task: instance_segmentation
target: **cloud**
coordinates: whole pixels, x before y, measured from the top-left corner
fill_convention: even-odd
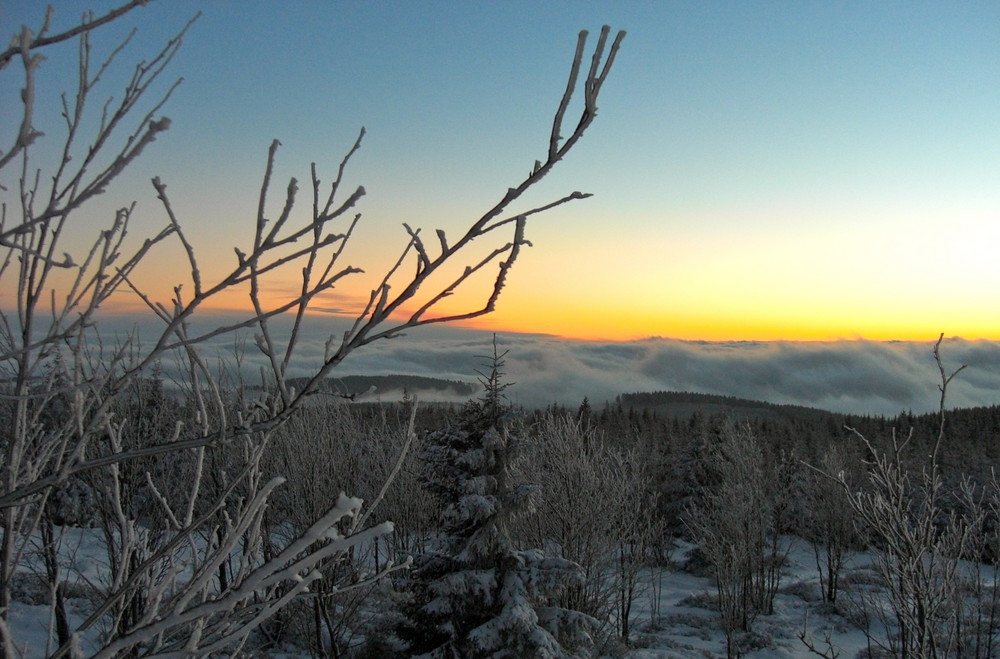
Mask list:
[[[595,402],[614,399],[617,394],[640,391],[673,390],[728,395],[785,404],[796,404],[843,412],[893,415],[903,411],[925,412],[937,409],[940,377],[932,354],[933,342],[876,342],[872,341],[705,343],[655,338],[629,342],[600,342],[565,340],[541,335],[505,334],[497,336],[502,349],[507,349],[506,372],[515,385],[510,391],[515,400],[525,405],[578,404],[585,396]],[[419,332],[358,359],[354,366],[363,365],[380,373],[398,372],[469,379],[490,349],[490,333],[454,330],[450,337],[424,336]],[[1000,345],[992,342],[951,339],[942,344],[942,354],[948,374],[963,363],[969,366],[950,384],[948,404],[952,407],[998,404],[1000,397]]]
[[[515,383],[510,394],[520,403],[533,406],[554,403],[577,405],[585,396],[595,402],[614,399],[617,394],[640,391],[673,390],[729,395],[784,404],[796,404],[843,412],[893,415],[903,411],[926,412],[936,410],[940,377],[932,355],[933,342],[876,342],[872,341],[707,343],[655,338],[629,342],[601,342],[566,340],[548,336],[505,333],[497,337],[502,349],[509,350],[505,366],[508,378]],[[484,355],[489,354],[491,333],[451,329],[448,335],[431,329],[385,344],[345,365],[347,372],[403,373],[473,380]],[[992,342],[951,339],[943,343],[942,354],[949,373],[963,363],[969,366],[950,384],[948,406],[986,405],[1000,403],[1000,345]]]
[[[893,415],[902,411],[927,412],[937,409],[940,376],[932,354],[933,342],[882,342],[859,340],[820,342],[696,342],[657,338],[625,342],[567,340],[547,335],[497,333],[499,349],[506,350],[505,371],[513,386],[508,390],[514,401],[531,407],[554,403],[575,406],[587,396],[595,405],[627,392],[671,390],[728,395],[777,403],[802,405],[842,412]],[[401,337],[368,345],[352,353],[335,372],[339,374],[407,374],[474,382],[492,348],[492,332],[449,327],[429,327],[410,331]],[[968,365],[949,386],[948,407],[1000,404],[1000,342],[945,339],[940,351],[948,374],[964,364]],[[325,341],[332,335],[337,344],[348,324],[329,315],[310,319],[291,362],[290,375],[305,375],[322,363]],[[244,364],[255,370],[266,363],[253,344],[253,331],[246,331]],[[230,336],[205,344],[204,351],[231,354],[234,341]],[[287,336],[288,322],[281,320],[272,323],[275,337]],[[204,323],[206,327],[221,325],[221,321]]]

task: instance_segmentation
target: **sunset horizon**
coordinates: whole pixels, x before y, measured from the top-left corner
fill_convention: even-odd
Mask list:
[[[620,310],[623,317],[609,318],[605,315],[586,315],[583,311],[554,304],[541,308],[525,308],[502,298],[495,311],[476,318],[452,322],[448,324],[474,330],[546,335],[565,339],[591,341],[632,341],[650,338],[665,338],[686,341],[728,342],[733,341],[847,341],[856,340],[879,341],[934,341],[943,333],[945,337],[969,340],[1000,341],[1000,326],[985,320],[957,323],[955,315],[930,313],[943,319],[936,327],[929,320],[924,326],[915,326],[915,322],[889,320],[861,322],[849,319],[838,319],[828,322],[788,314],[784,323],[764,317],[728,318],[720,314],[693,316],[680,309],[665,308],[659,315],[662,320],[632,320],[627,310]],[[315,320],[326,318],[354,319],[364,310],[356,294],[354,306],[338,305],[334,309],[324,306],[322,298],[306,310],[306,315]],[[115,300],[102,308],[108,313],[126,315],[153,314],[137,295],[126,303],[117,295]],[[203,314],[210,317],[214,314],[253,314],[252,306],[206,304],[202,308]],[[405,310],[391,317],[395,322],[404,322],[410,316]],[[293,297],[268,299],[276,305],[293,302]],[[290,316],[296,312],[293,308],[283,315]],[[512,279],[517,277],[516,267]],[[166,303],[168,298],[157,300]]]
[[[742,342],[783,343],[883,342],[935,343],[942,335],[946,340],[981,341],[1000,344],[1000,335],[967,331],[954,331],[950,328],[923,331],[919,328],[894,330],[869,329],[865,331],[849,329],[839,332],[826,326],[804,326],[797,332],[790,332],[751,323],[735,323],[713,327],[701,322],[658,327],[647,325],[637,327],[627,325],[617,329],[602,329],[605,324],[582,322],[570,315],[566,325],[508,321],[501,310],[477,318],[440,324],[432,323],[427,327],[444,326],[479,332],[541,336],[568,341],[628,343],[650,339],[661,339],[697,343],[737,343]],[[137,299],[135,304],[103,306],[98,313],[114,317],[161,322]],[[206,306],[201,308],[200,319],[207,323],[236,318],[250,318],[255,314],[252,308]],[[361,308],[353,311],[309,308],[304,314],[310,325],[319,326],[326,319],[337,322],[352,322],[360,315]],[[405,322],[410,314],[402,313],[391,317],[395,323]],[[294,308],[277,316],[290,321],[296,314]],[[737,333],[726,329],[732,326],[752,328]],[[425,329],[416,327],[405,331],[417,335]],[[592,331],[582,331],[588,328],[597,328]]]
[[[269,145],[279,139],[264,217],[277,218],[291,177],[302,187],[292,219],[308,217],[311,162],[325,190],[364,125],[366,134],[344,170],[340,199],[363,186],[355,207],[328,230],[344,231],[355,212],[361,215],[337,266],[363,269],[312,300],[310,314],[358,313],[409,243],[405,224],[425,237],[432,258],[438,249],[437,231],[454,242],[543,156],[578,30],[589,29],[591,45],[604,23],[628,33],[601,97],[599,115],[573,151],[509,211],[511,218],[576,191],[594,194],[527,217],[522,249],[491,315],[457,322],[464,327],[596,341],[634,341],[657,336],[689,341],[932,341],[941,333],[973,340],[1000,341],[1000,306],[989,302],[1000,288],[995,252],[1000,234],[1000,84],[983,73],[1000,70],[1000,48],[987,26],[1000,20],[1000,8],[990,5],[845,6],[575,3],[571,6],[525,4],[523,13],[478,5],[375,7],[334,5],[232,12],[230,4],[153,3],[132,13],[138,33],[124,54],[148,57],[200,10],[167,72],[183,80],[161,111],[172,123],[129,169],[81,212],[83,226],[107,226],[116,210],[135,201],[126,252],[166,225],[167,216],[150,179],[161,180],[206,282],[221,281],[250,249]],[[186,252],[173,238],[151,251],[129,279],[150,301],[170,306],[177,284],[187,300],[193,291]],[[74,69],[53,56],[39,66],[39,124],[57,122],[58,94],[74,86]],[[480,310],[498,271],[494,262],[427,313],[427,317]],[[259,293],[268,304],[283,304],[299,293],[299,264],[271,273]],[[201,312],[251,309],[245,283],[202,303]],[[301,49],[277,49],[265,57],[254,46],[277,26],[300,37]],[[140,312],[147,304],[124,285],[103,307]],[[111,67],[101,80],[110,96],[129,72]],[[28,7],[4,9],[10,23],[38,21]],[[55,26],[77,20],[70,7],[56,3]],[[450,273],[483,257],[478,240]],[[44,137],[35,150],[39,162],[56,155]],[[8,278],[0,306],[11,308],[15,297]],[[401,307],[412,312],[429,299],[424,292]],[[71,43],[54,47],[72,64]],[[337,27],[338,39],[325,39],[324,23]],[[125,35],[125,25],[109,27],[107,38]],[[73,258],[80,263],[85,246],[77,243]],[[395,278],[410,276],[408,260]]]

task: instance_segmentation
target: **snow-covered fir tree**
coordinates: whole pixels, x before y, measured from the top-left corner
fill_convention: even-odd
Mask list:
[[[512,658],[589,656],[593,648],[592,632],[597,621],[582,613],[557,606],[557,597],[566,588],[583,582],[583,573],[577,563],[545,555],[541,550],[517,550],[507,532],[513,519],[527,506],[531,486],[513,483],[511,466],[520,445],[516,416],[505,400],[502,367],[505,353],[498,353],[495,341],[487,372],[479,374],[485,391],[480,399],[469,402],[452,425],[429,434],[422,457],[427,468],[426,485],[441,504],[440,541],[436,550],[416,558],[413,575],[413,599],[407,609],[407,621],[399,635],[408,641],[411,655],[435,658],[469,657]]]

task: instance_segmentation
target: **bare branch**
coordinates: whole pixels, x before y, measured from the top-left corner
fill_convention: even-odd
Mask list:
[[[91,31],[103,25],[110,23],[138,6],[144,6],[153,0],[132,0],[126,4],[111,10],[106,14],[98,18],[86,21],[75,27],[48,37],[43,36],[51,20],[52,10],[50,6],[45,21],[45,25],[36,38],[30,42],[30,49],[37,49],[52,45]],[[18,53],[20,47],[11,47],[0,53],[0,70]]]
[[[945,435],[945,407],[947,387],[955,376],[968,366],[963,364],[949,375],[946,375],[942,359],[940,355],[940,347],[944,337],[944,333],[942,332],[935,344],[933,350],[933,355],[939,372],[940,380],[938,387],[940,393],[938,415],[939,413],[939,430],[932,454],[932,462],[936,469],[937,458],[941,444]]]
[[[15,143],[8,152],[0,156],[0,169],[7,165],[13,158],[27,148],[39,137],[44,134],[33,128],[32,123],[34,112],[35,88],[35,76],[37,68],[43,59],[41,55],[30,55],[30,33],[27,27],[23,27],[18,48],[20,52],[25,72],[25,86],[20,93],[24,109],[21,123]],[[0,69],[5,63],[0,59]]]
[[[129,252],[126,247],[133,207],[120,208],[111,225],[86,242],[80,263],[58,257],[78,209],[103,192],[170,124],[158,114],[180,81],[169,86],[144,114],[138,105],[174,58],[190,22],[149,61],[137,64],[121,95],[90,110],[96,87],[126,47],[128,37],[92,68],[89,32],[143,3],[136,0],[70,31],[45,38],[52,13],[33,42],[27,31],[0,59],[0,68],[20,52],[26,71],[24,110],[15,148],[0,161],[0,167],[21,153],[17,222],[9,222],[5,204],[0,219],[0,244],[7,250],[0,274],[17,273],[16,315],[0,310],[0,362],[13,375],[0,394],[10,406],[13,430],[0,458],[0,639],[12,648],[6,616],[14,576],[56,490],[77,479],[98,483],[112,585],[76,634],[106,620],[111,625],[98,657],[139,648],[150,654],[226,652],[241,647],[251,630],[318,582],[319,571],[390,529],[388,524],[370,526],[370,513],[361,514],[361,500],[344,497],[281,548],[264,519],[267,502],[280,483],[266,479],[261,457],[279,430],[304,408],[306,399],[353,350],[413,327],[476,317],[493,310],[523,246],[529,217],[587,195],[577,192],[520,213],[511,207],[563,157],[594,119],[598,95],[623,33],[608,50],[605,27],[582,77],[586,33],[580,35],[566,93],[557,111],[547,157],[451,242],[440,228],[435,233],[441,254],[430,255],[419,228],[404,224],[406,242],[338,346],[331,340],[302,387],[286,378],[301,339],[302,324],[312,301],[363,269],[340,262],[362,216],[349,213],[366,193],[362,185],[344,194],[346,167],[361,147],[364,127],[341,159],[328,194],[322,193],[316,166],[311,166],[312,214],[297,219],[298,183],[291,178],[278,209],[268,206],[279,142],[270,143],[249,246],[234,247],[235,263],[209,278],[159,176],[151,183],[167,217],[164,227]],[[28,168],[28,147],[39,134],[32,125],[37,48],[79,35],[77,96],[61,99],[67,136],[51,174]],[[131,431],[133,394],[167,356],[178,361],[172,379],[186,397],[168,429]],[[106,347],[96,327],[98,308],[122,287],[134,294],[162,324],[143,345],[135,334]],[[171,298],[162,301],[140,288],[137,270],[153,249],[173,235],[186,256],[188,279],[174,284]],[[258,390],[244,385],[239,345],[234,370],[221,359],[217,367],[200,349],[207,342],[249,327],[257,330],[254,344],[265,361]],[[247,289],[253,309],[213,330],[194,330],[199,311],[224,293]],[[437,305],[494,265],[498,271],[471,309],[444,310]],[[148,461],[165,456],[191,470],[184,491],[171,493]],[[138,486],[151,493],[152,515],[164,518],[156,534],[144,531],[126,496]],[[265,287],[273,276],[292,269],[298,285],[290,300],[271,303]],[[374,503],[389,497],[388,483],[399,474],[414,437],[412,409],[406,438]],[[560,134],[576,85],[583,85],[584,108],[565,141]],[[288,338],[276,335],[273,319],[294,309],[294,321]],[[192,572],[182,579],[178,560],[183,546]],[[494,242],[475,252],[470,243],[488,234]],[[58,267],[72,268],[64,286],[53,273]],[[54,657],[69,654],[73,642],[61,640]],[[83,127],[94,111],[96,128],[89,136]],[[56,399],[66,406],[65,421],[52,408]],[[387,563],[372,579],[399,568]],[[330,227],[341,216],[346,227]]]

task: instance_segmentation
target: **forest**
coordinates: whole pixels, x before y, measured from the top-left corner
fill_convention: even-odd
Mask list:
[[[312,656],[416,656],[444,648],[465,656],[629,656],[651,646],[667,656],[684,656],[693,646],[652,640],[650,629],[669,628],[678,615],[649,609],[683,575],[700,577],[715,588],[688,592],[681,604],[703,610],[712,648],[732,656],[792,650],[773,629],[784,626],[796,645],[824,656],[845,656],[830,628],[853,629],[865,639],[859,656],[921,656],[913,648],[943,656],[993,657],[1000,641],[1000,592],[997,576],[1000,504],[995,474],[1000,412],[996,406],[890,418],[849,415],[719,396],[674,392],[624,394],[594,409],[586,399],[576,408],[522,409],[509,404],[500,351],[481,364],[482,383],[468,403],[422,403],[413,395],[396,402],[354,402],[348,392],[320,397],[282,425],[261,454],[220,450],[132,460],[107,481],[95,474],[73,478],[51,494],[25,562],[10,581],[14,608],[32,606],[52,633],[71,638],[71,631],[111,586],[108,573],[76,570],[79,554],[96,564],[115,566],[123,550],[137,562],[170,533],[161,511],[183,506],[185,489],[168,486],[207,473],[206,486],[220,488],[253,463],[262,483],[279,474],[285,481],[258,516],[260,561],[282,555],[329,510],[354,506],[366,524],[339,519],[335,537],[355,537],[368,524],[366,540],[315,563],[318,576],[307,596],[292,599],[242,640],[246,651]],[[117,439],[125,448],[141,447],[149,436],[164,436],[197,410],[197,398],[176,390],[155,373],[115,399],[113,414],[130,420]],[[152,583],[139,580],[128,599],[97,621],[94,643],[142,624]],[[248,547],[236,546],[203,577],[207,592],[223,592],[247,570]],[[775,599],[790,592],[807,602],[802,627],[773,621]],[[50,402],[39,424],[58,427],[71,404]],[[806,571],[789,568],[794,543],[815,559]],[[143,544],[129,548],[127,520],[135,525]],[[863,570],[851,561],[863,553],[874,558]],[[228,525],[215,525],[216,542],[223,545]],[[933,615],[920,619],[921,607],[937,607]],[[809,612],[816,627],[806,635]],[[371,523],[391,519],[391,529]]]

